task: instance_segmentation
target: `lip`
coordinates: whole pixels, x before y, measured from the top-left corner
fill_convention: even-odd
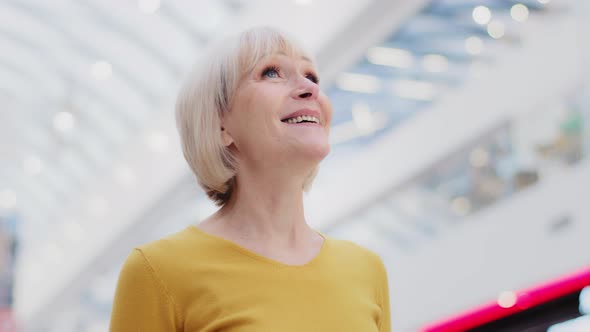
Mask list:
[[[321,125],[322,121],[322,118],[321,120],[320,112],[312,110],[307,109],[303,109],[291,113],[281,119],[281,121],[283,121],[287,119],[296,117],[301,116],[312,116],[317,118],[320,122]]]

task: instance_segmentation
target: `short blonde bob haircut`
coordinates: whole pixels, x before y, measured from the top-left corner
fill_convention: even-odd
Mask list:
[[[223,112],[230,112],[233,97],[243,76],[251,71],[260,60],[268,55],[283,53],[290,56],[313,58],[293,39],[273,28],[265,27],[258,27],[247,30],[236,36],[228,38],[212,49],[200,64],[193,71],[179,92],[176,104],[176,122],[180,137],[184,157],[195,175],[199,184],[218,206],[223,206],[229,201],[236,185],[236,176],[239,166],[231,152],[222,142],[221,127],[221,119]],[[302,189],[308,191],[318,171],[317,166],[304,181]]]

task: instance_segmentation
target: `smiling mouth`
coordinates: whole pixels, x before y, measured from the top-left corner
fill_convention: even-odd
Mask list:
[[[282,122],[291,124],[308,123],[313,123],[318,124],[320,123],[318,118],[314,116],[309,116],[303,115],[305,116],[299,116],[282,120]]]

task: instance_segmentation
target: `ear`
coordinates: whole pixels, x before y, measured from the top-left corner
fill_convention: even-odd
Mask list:
[[[221,135],[222,141],[225,147],[227,147],[231,145],[234,141],[227,129],[222,126],[221,129]]]
[[[233,137],[228,129],[227,125],[230,119],[229,120],[229,115],[227,110],[224,110],[221,114],[219,120],[221,135],[222,142],[225,147],[229,147],[230,145],[234,143]]]
[[[234,141],[228,129],[226,128],[225,123],[226,122],[224,117],[222,117],[220,122],[221,138],[224,146],[227,147],[231,145]]]

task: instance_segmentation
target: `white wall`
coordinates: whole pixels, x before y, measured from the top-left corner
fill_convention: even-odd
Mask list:
[[[392,313],[395,325],[403,330],[414,331],[420,325],[496,299],[499,293],[506,290],[520,290],[590,265],[590,189],[590,159],[568,171],[550,178],[466,220],[460,225],[447,231],[411,255],[397,255],[394,261],[388,261],[392,301]],[[571,221],[555,231],[555,225],[559,219],[569,215]]]

